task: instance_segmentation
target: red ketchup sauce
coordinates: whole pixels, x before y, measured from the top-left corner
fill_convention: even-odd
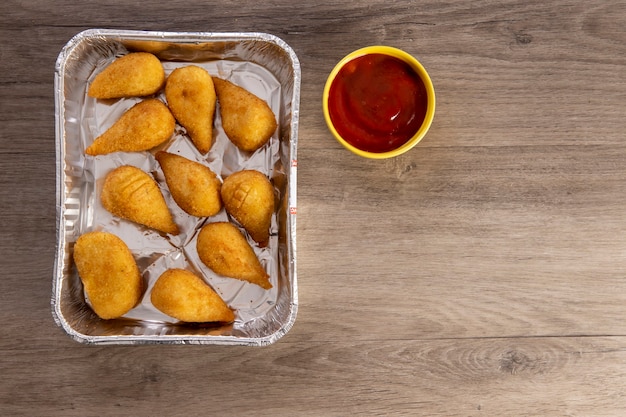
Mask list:
[[[393,150],[403,145],[418,131],[424,120],[427,108],[427,96],[424,84],[416,72],[405,62],[397,58],[382,54],[369,54],[352,59],[342,67],[330,86],[328,101],[329,116],[337,132],[349,143],[359,149],[370,152],[380,153]]]

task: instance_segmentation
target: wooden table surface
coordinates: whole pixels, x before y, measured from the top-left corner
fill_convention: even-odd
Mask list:
[[[626,411],[626,7],[625,1],[411,1],[293,2],[113,1],[96,2],[25,0],[6,0],[0,3],[0,220],[2,224],[0,298],[0,416],[200,415],[313,416],[382,415],[465,416],[623,416]],[[223,32],[256,31],[277,34],[296,51],[302,66],[297,224],[299,307],[296,323],[286,336],[268,347],[185,346],[89,346],[74,342],[54,323],[50,306],[55,250],[55,192],[54,65],[58,54],[70,37],[87,28]],[[324,81],[336,62],[352,50],[372,44],[397,46],[418,57],[432,76],[438,99],[435,120],[426,138],[406,155],[383,161],[361,159],[342,148],[329,134],[320,108]]]

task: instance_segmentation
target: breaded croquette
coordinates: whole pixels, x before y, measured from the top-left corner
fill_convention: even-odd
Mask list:
[[[276,130],[277,126],[276,117],[267,103],[245,89],[225,80],[213,77],[218,100],[223,129],[228,137],[239,149],[249,152],[253,152],[266,144]]]
[[[232,322],[235,317],[233,312],[215,291],[194,273],[183,269],[168,269],[160,276],[151,291],[151,303],[164,314],[185,322]]]
[[[165,200],[156,182],[148,174],[133,166],[125,165],[119,167],[108,173],[105,179],[101,194],[101,202],[105,209],[117,216],[146,226],[162,232],[177,235],[179,230],[172,217]]]
[[[212,79],[207,70],[195,65],[189,65],[174,70],[167,78],[165,89],[165,95],[169,108],[176,119],[186,130],[191,140],[199,151],[204,154],[211,149],[213,138],[213,123],[216,105],[216,95]]]
[[[102,99],[107,99],[127,97],[141,97],[151,95],[159,91],[163,86],[165,79],[165,75],[163,67],[159,59],[152,54],[144,52],[133,52],[116,59],[97,75],[91,83],[88,90],[88,95],[95,98]]]
[[[269,280],[269,276],[259,261],[256,255],[246,239],[236,226],[228,222],[217,222],[204,225],[197,236],[197,251],[201,261],[214,272],[220,275],[253,283],[265,289],[271,289],[272,285]]]
[[[159,151],[155,156],[161,167],[169,190],[176,203],[188,214],[199,217],[207,217],[215,215],[221,210],[222,206],[220,195],[221,182],[213,171],[208,167],[179,155],[174,154],[163,151]]]
[[[117,152],[137,152],[151,149],[167,140],[173,135],[175,128],[175,120],[167,107],[159,99],[146,99],[136,104],[128,110],[108,129],[93,142],[85,151],[89,156],[102,155]]]
[[[221,189],[222,200],[227,212],[245,228],[253,239],[262,247],[267,246],[269,239],[269,230],[274,209],[274,190],[272,184],[264,174],[255,170],[243,170],[232,174],[225,179]]]
[[[134,307],[139,301],[143,288],[140,272],[133,256],[126,244],[118,236],[105,232],[90,232],[79,237],[74,246],[73,257],[79,275],[92,308],[101,319],[111,319],[121,317]]]

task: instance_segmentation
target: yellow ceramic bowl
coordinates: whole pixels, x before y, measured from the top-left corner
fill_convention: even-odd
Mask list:
[[[399,49],[387,46],[371,46],[359,49],[345,56],[334,68],[331,72],[326,82],[323,94],[323,109],[324,115],[328,128],[336,139],[346,148],[354,153],[363,157],[375,159],[383,159],[397,156],[406,152],[415,146],[426,134],[430,127],[434,117],[436,101],[434,88],[431,80],[427,72],[418,60],[406,52]],[[381,54],[393,57],[401,60],[408,64],[419,77],[423,83],[426,91],[427,101],[426,111],[424,119],[421,125],[408,141],[398,147],[391,150],[380,152],[375,152],[363,150],[358,148],[347,141],[339,134],[332,121],[329,111],[329,97],[331,86],[341,69],[349,62],[359,57],[370,54]]]

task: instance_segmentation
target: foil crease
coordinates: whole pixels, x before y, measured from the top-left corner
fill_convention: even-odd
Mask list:
[[[51,305],[55,321],[76,341],[91,344],[135,344],[158,343],[240,345],[261,346],[273,343],[289,331],[295,321],[298,305],[296,263],[297,147],[301,73],[297,56],[285,42],[273,35],[261,33],[152,32],[91,29],[80,33],[70,40],[59,54],[55,70],[55,94],[57,187],[57,245]],[[132,51],[149,51],[161,59],[167,76],[176,67],[193,64],[205,68],[211,75],[230,80],[267,101],[277,117],[279,127],[268,144],[251,155],[238,150],[223,133],[218,111],[216,111],[214,144],[207,155],[199,155],[179,124],[171,140],[148,152],[118,153],[96,157],[85,156],[84,149],[141,98],[97,100],[87,96],[87,89],[94,76],[116,58]],[[278,210],[272,219],[270,244],[262,249],[247,237],[269,275],[273,288],[266,291],[252,284],[216,275],[199,261],[195,246],[197,232],[206,222],[227,221],[237,224],[224,210],[211,218],[198,218],[188,215],[178,207],[169,194],[160,168],[154,157],[158,150],[165,150],[205,164],[222,179],[241,169],[255,169],[267,174],[274,186]],[[121,319],[101,320],[90,308],[72,259],[73,244],[81,234],[96,230],[108,231],[122,238],[131,250],[142,273],[146,290],[139,304]],[[104,176],[114,168],[126,164],[137,166],[155,178],[182,233],[177,236],[169,236],[115,217],[102,207],[98,197]],[[149,301],[151,287],[162,272],[169,268],[185,268],[197,273],[236,311],[236,322],[225,326],[182,323],[158,311]],[[156,96],[165,101],[162,92]]]

